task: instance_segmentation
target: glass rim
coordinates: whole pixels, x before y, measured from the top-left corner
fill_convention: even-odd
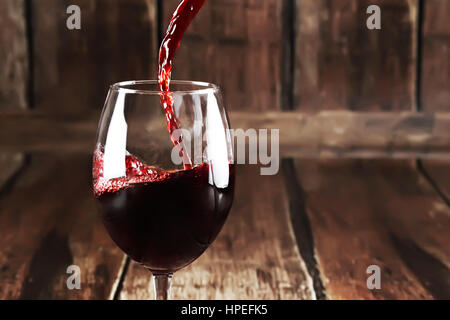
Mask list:
[[[132,88],[133,86],[146,85],[156,85],[158,89],[158,81],[156,80],[133,80],[127,81],[118,82],[110,86],[110,90],[118,92],[128,93],[132,94],[136,94],[161,95],[162,93],[159,89],[152,90],[148,89],[144,89]],[[179,80],[173,80],[169,83],[172,85],[189,85],[196,86],[199,88],[193,89],[170,90],[169,92],[173,94],[199,94],[216,93],[220,92],[220,88],[216,85],[211,83],[199,81]]]

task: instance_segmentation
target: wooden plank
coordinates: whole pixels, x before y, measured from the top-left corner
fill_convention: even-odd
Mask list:
[[[347,109],[354,110],[410,110],[415,104],[416,44],[416,33],[417,23],[416,19],[417,1],[413,0],[342,0],[338,1],[296,0],[297,27],[295,43],[294,108],[304,111],[337,110]],[[369,5],[379,5],[382,12],[382,29],[371,31],[366,26],[367,15],[366,11]]]
[[[422,77],[421,81],[422,87],[422,94],[421,109],[425,111],[450,111],[450,89],[449,85],[450,79],[450,25],[448,21],[450,17],[450,2],[439,0],[425,0],[424,5],[423,38],[422,56],[423,54],[422,65]]]
[[[298,178],[306,196],[305,206],[310,220],[316,246],[316,254],[327,295],[333,299],[413,299],[450,298],[450,250],[448,246],[450,239],[450,209],[446,206],[416,169],[411,161],[387,160],[307,160],[296,161]],[[368,290],[366,283],[367,277],[366,270],[369,265],[380,265],[382,276],[381,290]]]
[[[35,93],[36,107],[54,112],[79,112],[91,109],[98,110],[102,108],[109,86],[113,83],[124,80],[155,78],[157,70],[155,62],[157,49],[156,0],[100,0],[96,1],[84,0],[41,0],[33,2],[34,59],[35,67]],[[78,5],[81,10],[81,30],[69,30],[66,26],[66,21],[69,16],[66,12],[68,5]]]
[[[25,13],[25,0],[1,0],[0,5],[0,61],[2,61],[2,66],[0,69],[0,109],[13,106],[17,108],[25,109],[28,105],[27,96],[29,71],[28,54]]]
[[[90,156],[69,154],[65,155],[58,154],[44,155],[32,155],[29,165],[11,189],[0,196],[0,263],[0,299],[108,299],[115,287],[122,262],[123,255],[110,239],[99,220],[91,189],[90,166]],[[81,290],[68,290],[66,283],[68,276],[66,272],[67,267],[73,264],[81,268]]]
[[[175,274],[173,282],[173,294],[175,299],[310,299],[315,297],[312,284],[298,251],[288,215],[286,194],[280,176],[264,177],[259,175],[258,167],[239,166],[237,172],[237,186],[234,204],[227,223],[218,238],[202,257],[187,268]],[[153,299],[153,292],[149,289],[150,273],[139,265],[132,264],[126,278],[120,299]]]
[[[9,112],[3,113],[0,117],[0,137],[1,145],[5,145],[7,148],[0,148],[2,152],[23,151],[27,152],[40,151],[48,151],[91,152],[95,146],[95,139],[100,112],[92,112],[79,115],[60,115],[57,111],[39,112],[34,111],[25,113]]]
[[[273,0],[260,1],[256,0],[215,0],[207,2],[191,25],[184,38],[174,63],[173,79],[178,79],[207,81],[220,85],[224,92],[225,103],[229,110],[272,110],[281,108],[281,88],[282,70],[281,65],[283,42],[283,18],[282,11],[283,1]],[[163,10],[164,32],[174,10],[178,4],[179,0],[162,1]]]
[[[448,134],[450,117],[439,114],[395,113],[338,112],[334,111],[311,114],[291,112],[257,114],[235,114],[230,117],[234,128],[257,128],[280,129],[280,150],[282,155],[292,157],[367,158],[379,157],[408,158],[415,156],[426,158],[445,158],[449,156],[448,152],[449,138]]]
[[[28,105],[29,68],[26,18],[26,9],[25,0],[5,0],[0,2],[0,61],[2,61],[0,71],[0,109],[26,109]],[[9,184],[24,164],[24,155],[18,152],[8,153],[0,152],[0,194]]]
[[[448,84],[450,81],[450,25],[448,22],[450,15],[450,1],[426,0],[424,4],[422,45],[421,98],[420,105],[422,110],[429,112],[433,112],[446,111],[450,110],[450,89]],[[422,163],[425,176],[429,179],[430,183],[434,185],[438,193],[448,202],[450,198],[450,168],[447,161],[423,161]]]
[[[440,113],[432,114],[408,112],[393,113],[329,111],[316,114],[289,112],[268,112],[255,114],[251,112],[231,112],[230,117],[233,128],[276,129],[280,129],[280,150],[282,155],[294,157],[313,157],[346,158],[351,157],[366,158],[375,157],[404,158],[419,157],[429,159],[450,158],[450,113]],[[20,151],[57,150],[91,152],[94,145],[99,113],[88,113],[81,115],[59,115],[37,112],[20,113],[14,112],[2,112],[0,116],[0,151]]]

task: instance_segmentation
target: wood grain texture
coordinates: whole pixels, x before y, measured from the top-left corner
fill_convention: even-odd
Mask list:
[[[50,110],[54,112],[82,112],[90,109],[101,110],[110,85],[118,81],[155,78],[157,69],[155,64],[157,47],[156,0],[80,0],[68,1],[41,0],[33,2],[33,13],[35,80],[34,92],[37,108]],[[66,21],[69,16],[66,12],[68,5],[78,5],[81,10],[81,30],[69,30],[66,26]]]
[[[296,162],[298,178],[307,196],[305,205],[310,219],[316,246],[316,254],[327,295],[332,299],[413,299],[450,298],[450,250],[447,244],[450,240],[450,210],[416,169],[411,161],[387,160],[304,160]],[[366,282],[367,278],[366,270],[369,265],[377,265],[381,267],[382,277],[382,290],[367,290]]]
[[[280,150],[282,155],[293,157],[363,158],[376,157],[403,158],[419,157],[427,159],[445,159],[450,157],[450,113],[431,114],[410,112],[398,113],[328,111],[315,114],[292,112],[267,112],[263,113],[241,112],[229,112],[233,129],[280,129]],[[77,152],[91,152],[95,141],[99,112],[76,115],[61,115],[45,112],[0,112],[0,150],[6,152],[55,150]]]
[[[11,189],[1,194],[0,201],[0,269],[0,299],[108,299],[116,284],[116,279],[122,264],[123,254],[110,240],[99,220],[91,189],[90,166],[90,156],[80,155],[32,155],[29,164]],[[67,290],[66,281],[69,276],[66,272],[67,267],[74,264],[81,268],[81,290]]]
[[[421,109],[425,111],[450,111],[450,105],[450,25],[449,21],[450,17],[450,2],[439,0],[425,0],[424,5],[423,38],[423,44],[422,53],[423,57],[422,64],[422,77],[421,81],[422,87],[422,94]]]
[[[335,110],[347,109],[354,110],[411,110],[415,105],[415,96],[417,5],[416,0],[338,0],[334,1],[318,0],[296,0],[296,17],[294,104],[294,108],[304,111]],[[366,21],[369,16],[366,12],[368,5],[380,5],[382,13],[382,29],[371,31],[366,26]]]
[[[215,0],[207,2],[194,21],[184,37],[180,48],[174,61],[173,79],[197,80],[210,82],[218,84],[223,89],[226,106],[230,110],[256,110],[281,109],[281,80],[282,74],[281,65],[283,41],[282,30],[282,11],[283,1],[275,0]],[[178,0],[162,1],[163,10],[164,32],[174,10],[179,2]]]
[[[25,8],[25,0],[2,0],[0,3],[0,57],[1,64],[0,73],[0,109],[10,107],[24,109],[28,107],[27,95],[29,74],[28,49],[26,29]]]
[[[227,223],[216,241],[203,256],[186,269],[175,274],[173,282],[173,294],[175,299],[311,299],[315,297],[311,281],[298,251],[288,215],[287,201],[284,187],[280,176],[264,177],[259,175],[258,167],[239,166],[237,172],[237,186],[234,204]],[[150,273],[141,266],[132,264],[126,278],[120,299],[151,299],[153,295],[150,286]]]

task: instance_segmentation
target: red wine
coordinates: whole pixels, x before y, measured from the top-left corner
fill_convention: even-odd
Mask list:
[[[180,45],[183,36],[191,22],[204,4],[206,0],[183,0],[176,9],[172,17],[167,31],[160,48],[158,70],[158,82],[161,93],[161,104],[165,112],[167,127],[171,138],[174,145],[179,147],[182,156],[185,169],[192,169],[192,164],[188,154],[184,151],[183,144],[183,138],[181,135],[177,140],[172,133],[180,127],[180,123],[173,111],[173,99],[170,93],[170,84],[173,60]]]
[[[163,92],[169,92],[170,84],[173,60],[180,45],[183,36],[190,24],[204,4],[207,0],[183,0],[176,9],[172,17],[167,31],[160,48],[159,56],[158,77],[160,89]]]
[[[94,192],[99,201],[103,221],[111,237],[118,246],[134,260],[142,264],[156,274],[172,273],[188,265],[200,256],[215,239],[223,226],[230,210],[234,195],[235,171],[234,165],[230,165],[229,185],[225,188],[218,188],[210,183],[210,165],[203,164],[188,170],[172,171],[165,171],[147,166],[132,155],[126,157],[126,177],[106,180],[103,175],[103,154],[100,148],[94,155]]]

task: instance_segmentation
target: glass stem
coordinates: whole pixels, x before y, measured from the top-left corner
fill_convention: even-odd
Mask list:
[[[154,285],[155,296],[155,300],[170,300],[171,290],[171,284],[173,275],[171,274],[163,274],[159,275],[153,275]]]

